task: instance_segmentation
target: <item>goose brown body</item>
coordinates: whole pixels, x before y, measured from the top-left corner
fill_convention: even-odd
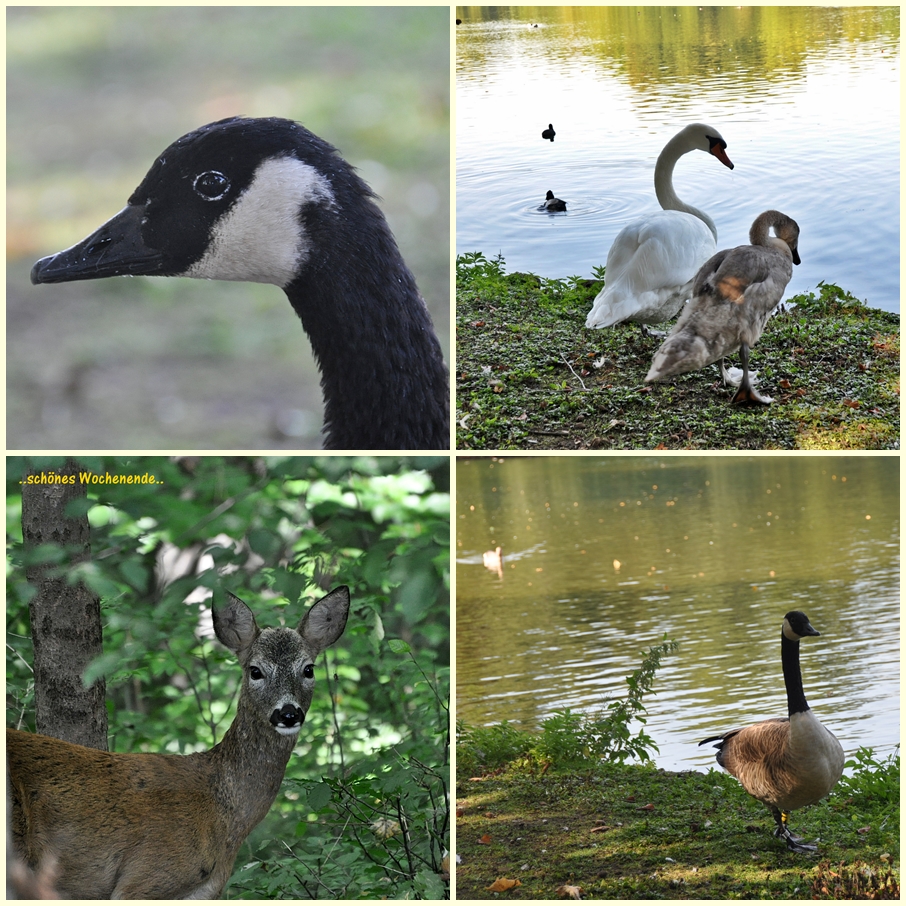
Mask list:
[[[717,757],[718,763],[739,781],[752,796],[767,805],[787,812],[813,804],[824,798],[837,781],[842,771],[842,762],[837,765],[836,752],[843,753],[839,743],[810,710],[791,719],[770,719],[724,735],[724,745]]]

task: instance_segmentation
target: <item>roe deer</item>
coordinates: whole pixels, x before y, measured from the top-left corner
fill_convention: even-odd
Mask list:
[[[343,634],[349,610],[349,590],[343,585],[311,606],[297,627],[260,630],[250,609],[234,595],[214,617],[215,636],[237,656],[244,671],[236,716],[221,742],[209,751],[186,755],[109,753],[26,732],[7,730],[7,761],[14,847],[33,869],[52,861],[56,868],[56,888],[65,899],[214,899],[220,896],[230,876],[237,852],[252,829],[263,819],[275,799],[298,734],[312,700],[315,658]]]

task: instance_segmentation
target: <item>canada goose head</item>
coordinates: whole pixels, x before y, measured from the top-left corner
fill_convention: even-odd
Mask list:
[[[441,353],[426,307],[370,189],[332,146],[295,122],[278,118],[250,119],[234,117],[200,127],[172,143],[155,161],[123,210],[80,243],[35,263],[30,276],[35,285],[124,275],[165,276],[270,283],[283,288],[310,338],[321,372],[325,406],[326,446],[333,448],[404,449],[449,447],[448,381]]]
[[[782,626],[782,632],[784,637],[790,641],[797,642],[801,639],[808,636],[820,636],[820,633],[811,625],[807,616],[802,611],[790,611],[785,615]]]

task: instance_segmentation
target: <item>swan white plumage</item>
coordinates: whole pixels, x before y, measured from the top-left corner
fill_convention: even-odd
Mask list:
[[[707,261],[697,273],[693,286],[693,299],[655,355],[646,381],[654,381],[700,369],[720,359],[722,375],[727,380],[722,358],[739,348],[743,366],[741,382],[732,402],[769,404],[773,400],[758,394],[753,385],[748,367],[748,352],[762,334],[768,318],[779,303],[792,274],[792,265],[800,263],[798,248],[799,227],[793,219],[775,209],[759,214],[750,230],[750,244],[719,252]],[[775,237],[768,234],[773,226]]]
[[[502,578],[502,546],[497,546],[495,550],[483,552],[483,563],[485,568],[497,574],[498,578]]]
[[[716,250],[717,228],[706,213],[682,201],[675,193],[672,180],[674,167],[681,156],[695,150],[707,151],[731,170],[735,167],[726,154],[726,143],[718,131],[705,124],[695,123],[685,127],[666,144],[657,160],[654,179],[656,196],[663,210],[639,218],[626,225],[617,235],[607,257],[604,288],[596,298],[586,320],[586,328],[604,328],[626,321],[648,324],[660,323],[675,316],[690,295],[692,282],[699,268]]]

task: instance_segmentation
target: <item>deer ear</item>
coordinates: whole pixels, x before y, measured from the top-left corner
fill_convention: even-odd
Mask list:
[[[242,600],[227,591],[227,604],[213,612],[213,624],[216,636],[225,646],[238,655],[253,644],[259,635],[260,631],[251,610]]]
[[[350,603],[349,589],[345,586],[340,586],[314,604],[305,615],[298,627],[298,631],[305,641],[315,649],[315,654],[319,653],[337,641],[343,633],[347,621]]]

